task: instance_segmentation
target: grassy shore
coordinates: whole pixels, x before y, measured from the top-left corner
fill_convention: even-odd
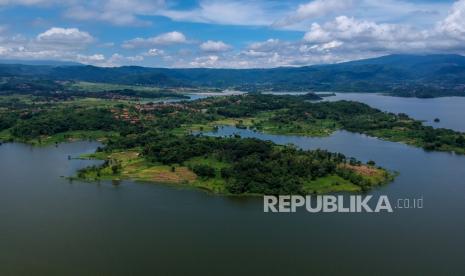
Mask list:
[[[337,175],[330,175],[330,176],[319,178],[315,180],[307,182],[304,186],[304,190],[309,193],[317,193],[340,192],[346,191],[347,192],[358,192],[362,191],[360,186],[355,185],[349,181]],[[394,180],[395,174],[387,171],[383,169],[378,168],[374,166],[364,165],[359,165],[357,166],[353,165],[345,164],[341,165],[352,170],[356,172],[360,175],[365,179],[369,181],[370,186],[380,186],[388,183]]]
[[[107,160],[108,166],[93,167],[87,168],[78,172],[76,179],[89,181],[108,180],[119,180],[128,179],[136,181],[140,181],[167,184],[175,184],[199,188],[221,194],[225,193],[225,182],[220,176],[219,169],[228,165],[212,159],[194,158],[182,165],[177,164],[171,166],[150,162],[143,158],[137,150],[130,150],[110,153],[96,152],[98,153],[82,155],[80,158],[87,159]],[[213,166],[217,169],[217,175],[211,179],[199,178],[189,167],[195,164],[207,164]],[[112,170],[112,166],[119,166],[117,171]]]

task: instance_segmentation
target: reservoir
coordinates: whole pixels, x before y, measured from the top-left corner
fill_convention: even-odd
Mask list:
[[[0,145],[0,275],[117,275],[140,274],[160,275],[215,274],[238,275],[242,274],[273,275],[465,275],[465,156],[439,152],[429,152],[403,144],[384,141],[358,134],[341,131],[324,138],[271,135],[223,126],[216,132],[207,134],[218,136],[238,135],[273,141],[280,144],[292,143],[303,149],[320,148],[340,152],[364,161],[375,160],[378,165],[400,173],[394,182],[369,192],[373,196],[387,195],[391,201],[423,198],[423,209],[395,209],[393,213],[308,213],[304,211],[291,214],[263,213],[262,198],[229,197],[214,195],[188,187],[126,181],[115,183],[103,181],[99,183],[71,182],[64,177],[73,175],[77,169],[100,162],[68,159],[95,150],[99,144],[92,142],[80,142],[37,148],[22,144],[10,143]],[[465,127],[456,122],[458,130]]]
[[[336,93],[336,96],[328,97],[324,99],[329,101],[346,100],[350,100],[365,103],[375,108],[385,111],[396,113],[406,113],[411,117],[419,120],[423,120],[426,124],[437,128],[439,127],[452,129],[458,131],[465,132],[465,122],[463,121],[465,110],[465,97],[444,97],[423,99],[419,98],[409,98],[386,96],[380,94],[358,93]],[[433,122],[437,118],[441,120],[438,122]]]

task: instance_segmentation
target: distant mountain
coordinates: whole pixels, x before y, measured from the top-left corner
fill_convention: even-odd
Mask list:
[[[465,65],[465,57],[461,55],[449,54],[418,55],[409,55],[398,54],[394,55],[391,55],[374,58],[351,61],[343,63],[339,63],[339,65],[387,65],[401,67],[409,67],[421,65],[449,64],[452,63],[454,64]]]
[[[38,78],[57,80],[69,80],[167,87],[194,87],[203,86],[223,88],[233,88],[251,91],[271,90],[288,91],[348,91],[371,92],[390,92],[394,90],[406,96],[411,96],[406,91],[413,87],[422,87],[418,91],[425,95],[429,93],[459,94],[464,93],[465,83],[465,57],[460,55],[391,55],[382,57],[335,64],[298,67],[286,67],[267,69],[208,69],[204,68],[182,69],[151,68],[132,66],[126,66],[114,68],[104,68],[92,66],[64,66],[0,65],[0,76],[34,76]]]
[[[18,60],[4,59],[0,59],[0,64],[8,64],[27,65],[31,65],[60,66],[78,66],[82,65],[82,64],[75,62],[67,61],[63,61],[43,60]]]
[[[372,66],[385,67],[395,70],[403,71],[417,77],[424,77],[434,75],[438,73],[448,73],[448,69],[453,71],[458,68],[465,68],[465,57],[460,55],[454,55],[392,55],[369,59],[348,62],[335,65],[336,67],[349,69]]]

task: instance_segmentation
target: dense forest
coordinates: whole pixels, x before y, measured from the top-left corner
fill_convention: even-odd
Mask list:
[[[23,140],[32,139],[41,136],[47,136],[70,131],[83,130],[90,131],[94,130],[111,131],[123,131],[129,126],[126,122],[116,120],[112,115],[112,113],[105,109],[79,109],[54,110],[23,116],[10,130],[11,134],[15,137],[21,138]]]

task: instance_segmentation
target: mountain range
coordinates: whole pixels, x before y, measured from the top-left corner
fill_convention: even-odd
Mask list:
[[[445,95],[465,94],[465,57],[460,55],[390,55],[381,57],[334,64],[297,67],[283,67],[267,69],[222,69],[194,68],[176,69],[127,66],[108,68],[76,64],[43,64],[39,65],[23,64],[0,64],[0,77],[33,78],[51,80],[66,80],[166,87],[207,87],[240,89],[250,91],[270,90],[275,91],[305,91],[376,92],[409,93],[416,91],[436,94],[441,92]]]

